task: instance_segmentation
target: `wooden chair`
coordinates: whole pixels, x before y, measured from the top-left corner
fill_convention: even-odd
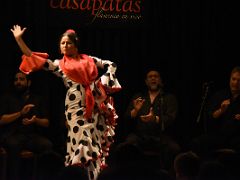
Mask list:
[[[20,154],[20,159],[21,163],[19,171],[20,174],[19,175],[20,179],[27,180],[29,179],[30,180],[32,179],[34,175],[35,161],[35,155],[32,151],[26,150],[22,150]],[[6,180],[7,174],[6,160],[7,156],[8,155],[6,150],[4,148],[0,147],[0,180]]]

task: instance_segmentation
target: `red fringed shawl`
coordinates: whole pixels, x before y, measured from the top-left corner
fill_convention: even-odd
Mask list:
[[[60,67],[67,76],[72,80],[83,85],[85,87],[86,99],[86,115],[85,113],[86,118],[90,118],[95,103],[94,98],[92,92],[90,88],[90,84],[96,79],[98,75],[98,71],[93,59],[88,56],[82,53],[80,61],[78,61],[69,57],[65,56],[63,58],[60,62]]]

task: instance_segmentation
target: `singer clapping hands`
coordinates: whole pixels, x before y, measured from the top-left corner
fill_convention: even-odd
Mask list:
[[[205,109],[205,117],[204,121],[205,125],[205,132],[199,136],[193,139],[192,147],[195,152],[205,155],[210,152],[213,152],[219,149],[233,149],[239,151],[240,149],[240,88],[240,67],[236,66],[231,70],[230,75],[228,86],[215,92],[209,99],[207,105]]]

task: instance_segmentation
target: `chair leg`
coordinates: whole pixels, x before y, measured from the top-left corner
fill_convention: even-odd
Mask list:
[[[22,151],[20,155],[21,159],[19,172],[20,174],[19,173],[20,180],[33,180],[35,164],[35,156],[33,152],[24,150],[25,151]]]
[[[0,179],[2,180],[6,180],[6,162],[7,154],[4,149],[1,148],[0,151]]]

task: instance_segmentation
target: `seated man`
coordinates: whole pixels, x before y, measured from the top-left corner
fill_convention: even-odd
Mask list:
[[[194,138],[191,144],[193,151],[203,156],[207,156],[212,153],[219,149],[232,149],[238,151],[240,150],[240,89],[240,67],[234,67],[230,74],[229,83],[228,87],[220,90],[213,95],[209,100],[205,108],[206,119],[205,120],[207,128],[207,133]]]
[[[165,133],[168,128],[175,122],[178,110],[178,104],[175,96],[174,95],[163,91],[163,85],[160,74],[157,70],[151,70],[146,73],[145,83],[147,88],[144,92],[138,93],[134,95],[126,111],[125,116],[128,126],[132,126],[132,132],[128,136],[126,142],[138,145],[145,152],[153,152],[157,154],[161,154],[161,159],[164,161],[163,164],[167,170],[173,164],[173,160],[175,156],[180,150],[180,146],[170,136]]]
[[[35,94],[31,93],[30,89],[31,81],[26,74],[19,71],[15,75],[14,84],[13,82],[14,87],[11,92],[8,92],[1,97],[0,106],[0,141],[2,146],[4,147],[8,154],[8,163],[7,168],[11,179],[17,179],[18,173],[20,153],[22,150],[26,149],[35,153],[41,153],[48,150],[52,149],[52,144],[50,140],[44,135],[45,130],[49,125],[48,115],[47,110],[42,98],[41,98]]]

